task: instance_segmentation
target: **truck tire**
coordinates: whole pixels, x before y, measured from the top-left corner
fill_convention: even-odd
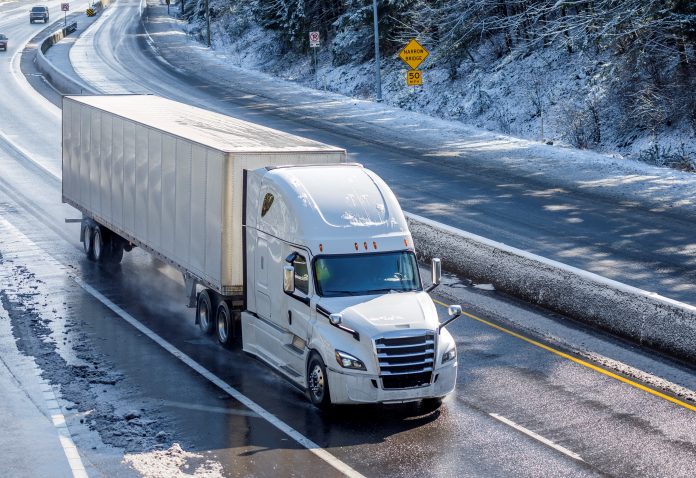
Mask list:
[[[109,235],[105,233],[105,232],[101,226],[97,226],[93,228],[92,238],[93,260],[100,263],[108,262],[109,250],[110,250]]]
[[[216,319],[216,334],[219,343],[228,349],[233,344],[235,337],[235,319],[227,301],[222,300],[217,308]]]
[[[317,352],[312,352],[310,356],[307,368],[306,375],[307,390],[311,401],[314,405],[320,409],[325,410],[329,409],[331,405],[329,385],[325,364],[320,356]]]
[[[93,245],[94,239],[94,232],[92,228],[88,225],[84,226],[83,239],[83,248],[86,255],[89,260],[93,261],[95,260],[94,255],[94,249]]]
[[[214,308],[213,297],[211,297],[211,291],[205,289],[198,294],[196,312],[196,322],[199,326],[200,330],[206,335],[212,334],[215,324],[213,318]]]

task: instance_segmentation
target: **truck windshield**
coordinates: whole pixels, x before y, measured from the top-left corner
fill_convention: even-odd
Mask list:
[[[353,255],[347,256],[325,256],[319,257],[313,262],[318,294],[325,297],[333,297],[357,295],[364,295],[421,290],[421,284],[414,252],[401,251],[397,252]]]

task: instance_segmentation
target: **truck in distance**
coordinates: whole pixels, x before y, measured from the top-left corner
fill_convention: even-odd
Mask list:
[[[195,308],[195,321],[205,334],[214,334],[223,346],[241,341],[242,347],[306,391],[311,401],[319,407],[342,403],[381,403],[431,400],[436,403],[455,388],[457,373],[456,344],[444,326],[462,313],[459,306],[450,307],[450,319],[441,324],[429,292],[440,280],[440,260],[433,260],[433,286],[423,288],[411,235],[396,197],[380,177],[360,165],[346,163],[344,150],[180,103],[149,95],[64,97],[63,104],[63,200],[83,212],[80,238],[87,256],[95,262],[120,262],[124,252],[138,246],[181,272],[189,307]]]

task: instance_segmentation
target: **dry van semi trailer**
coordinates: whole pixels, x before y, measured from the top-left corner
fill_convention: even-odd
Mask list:
[[[459,306],[450,307],[450,319],[441,324],[428,291],[440,282],[440,260],[433,260],[433,286],[423,288],[412,238],[396,196],[379,176],[358,164],[347,164],[344,150],[184,104],[151,95],[69,96],[63,99],[63,200],[83,213],[80,239],[90,261],[120,263],[124,252],[137,246],[182,272],[189,307],[195,308],[195,321],[205,334],[214,334],[224,346],[240,340],[243,348],[307,391],[312,402],[321,407],[341,403],[385,403],[431,399],[437,401],[455,389],[458,359],[454,339],[443,326],[461,314]]]

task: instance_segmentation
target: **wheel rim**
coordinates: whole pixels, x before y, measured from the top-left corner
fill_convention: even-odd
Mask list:
[[[101,259],[101,241],[100,232],[97,230],[94,235],[94,246],[93,244],[94,251],[94,255],[97,260]]]
[[[321,402],[324,396],[325,383],[324,376],[321,366],[317,363],[315,363],[310,373],[309,378],[309,388],[316,402]]]
[[[218,314],[218,321],[217,325],[218,335],[220,342],[225,343],[227,342],[228,338],[229,331],[228,326],[229,321],[228,320],[228,316],[227,312],[223,308]]]

